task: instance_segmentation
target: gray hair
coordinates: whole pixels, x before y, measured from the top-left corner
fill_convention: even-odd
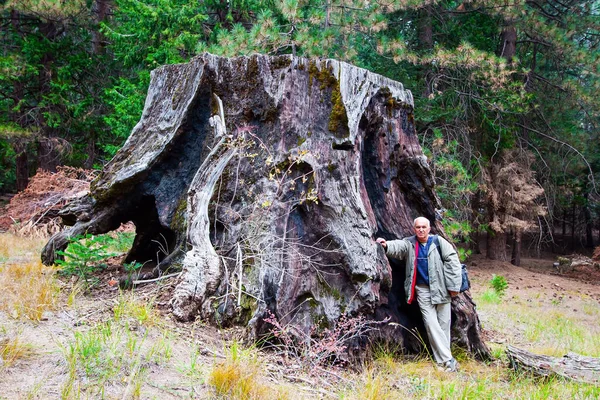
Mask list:
[[[416,226],[418,220],[425,220],[427,222],[427,226],[430,227],[431,225],[430,220],[426,218],[421,216],[416,218],[415,218],[413,222],[413,226]]]

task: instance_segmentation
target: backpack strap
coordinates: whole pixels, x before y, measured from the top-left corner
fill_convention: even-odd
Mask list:
[[[466,265],[461,263],[461,287],[459,291],[459,292],[463,292],[470,289],[470,282]],[[434,235],[432,241],[432,242],[436,244],[436,247],[440,256],[442,263],[444,262],[441,249],[438,235]]]
[[[440,256],[440,258],[443,264],[444,261],[441,248],[440,246],[439,237],[438,235],[433,235],[432,241],[436,246],[438,252]]]

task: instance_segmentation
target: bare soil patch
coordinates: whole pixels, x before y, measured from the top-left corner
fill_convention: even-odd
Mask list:
[[[505,276],[509,284],[509,294],[534,292],[535,293],[550,291],[554,293],[560,291],[572,291],[586,294],[600,301],[600,268],[589,265],[576,266],[573,270],[560,273],[553,264],[556,260],[555,258],[537,259],[530,258],[522,259],[520,268],[504,261],[489,260],[482,256],[473,256],[468,264],[470,276],[475,277],[484,287],[494,274]]]

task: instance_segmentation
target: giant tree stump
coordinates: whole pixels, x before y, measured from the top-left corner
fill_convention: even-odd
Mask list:
[[[390,319],[375,335],[414,352],[422,345],[410,331],[422,324],[418,308],[406,306],[402,286],[403,264],[395,262],[393,270],[375,239],[378,235],[391,239],[412,235],[412,220],[421,214],[434,222],[433,230],[444,234],[435,216],[436,198],[432,173],[420,148],[413,121],[413,95],[399,83],[348,64],[332,60],[309,60],[288,56],[271,57],[259,55],[229,59],[206,54],[184,64],[167,66],[154,70],[143,114],[126,143],[93,184],[90,196],[64,212],[66,219],[77,223],[49,240],[41,255],[46,264],[54,262],[57,250],[65,247],[69,237],[86,232],[97,234],[115,229],[123,222],[132,221],[136,226],[136,238],[126,260],[154,264],[158,274],[171,269],[183,270],[171,302],[174,315],[183,322],[199,317],[222,324],[246,324],[255,336],[267,330],[263,317],[268,309],[284,324],[293,324],[297,332],[307,335],[317,329],[335,325],[340,316],[361,314],[380,321]],[[472,328],[459,330],[459,342],[481,355],[485,347],[479,335],[479,322],[471,299],[466,297],[457,311],[462,325]]]

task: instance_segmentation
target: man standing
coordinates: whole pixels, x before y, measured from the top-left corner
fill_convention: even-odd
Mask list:
[[[456,371],[458,366],[450,351],[451,297],[458,295],[461,285],[461,265],[454,247],[441,236],[438,241],[441,252],[436,247],[436,243],[430,235],[430,221],[423,217],[419,217],[414,220],[414,227],[415,235],[404,239],[388,241],[380,237],[376,240],[385,249],[388,256],[406,261],[405,284],[404,284],[408,305],[416,296],[436,363],[442,365],[448,371]]]

